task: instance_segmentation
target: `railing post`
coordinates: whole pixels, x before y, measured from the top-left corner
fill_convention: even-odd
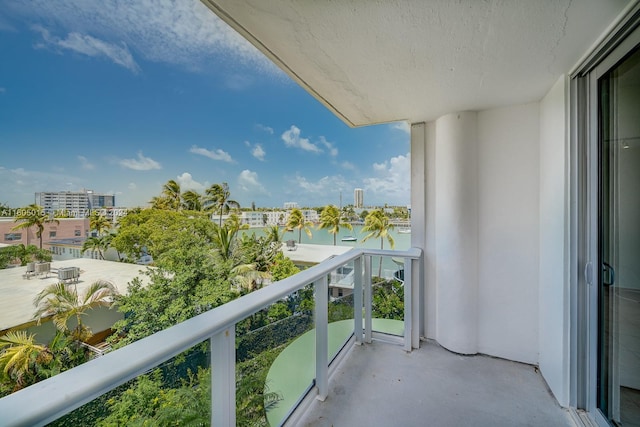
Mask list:
[[[362,344],[363,340],[363,315],[362,317],[363,309],[363,274],[362,257],[359,257],[354,260],[354,332],[356,344]]]
[[[315,323],[316,345],[316,384],[318,391],[317,399],[321,401],[325,400],[328,394],[328,289],[327,276],[323,275],[322,277],[314,282],[315,294]]]
[[[365,325],[365,333],[364,341],[367,343],[371,343],[372,339],[372,269],[371,267],[372,257],[368,255],[365,258],[364,289]]]
[[[235,349],[235,324],[222,332],[211,337],[210,342],[211,366],[211,379],[212,383],[211,392],[211,425],[220,426],[235,426],[236,422],[236,398]]]
[[[404,261],[404,331],[404,347],[405,351],[410,352],[412,349],[412,336],[413,318],[412,295],[413,290],[412,275],[412,260],[409,258],[405,258]]]
[[[423,264],[422,252],[420,257],[412,260],[411,264],[412,268],[412,289],[413,301],[412,340],[412,347],[417,350],[420,346],[420,337],[425,335],[424,333],[424,309],[420,306],[424,303],[423,293],[424,285]]]

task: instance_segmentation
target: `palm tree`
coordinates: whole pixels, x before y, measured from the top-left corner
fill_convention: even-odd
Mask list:
[[[15,391],[32,382],[25,377],[29,376],[33,376],[34,364],[39,355],[46,350],[46,347],[35,343],[34,340],[35,334],[27,334],[25,330],[11,331],[0,338],[0,368],[4,374],[12,380],[15,384]]]
[[[298,229],[299,237],[298,243],[301,243],[301,233],[303,229],[310,239],[312,237],[312,233],[309,227],[312,225],[312,222],[306,221],[304,216],[300,209],[294,208],[290,213],[289,217],[286,224],[286,229],[289,231],[293,231],[294,229]]]
[[[90,285],[82,297],[78,295],[77,288],[63,283],[52,284],[43,289],[34,300],[34,304],[37,308],[33,318],[39,323],[44,316],[51,316],[56,328],[65,333],[69,332],[67,322],[72,316],[76,317],[77,325],[70,334],[75,340],[84,341],[92,335],[90,329],[82,324],[82,316],[86,315],[86,311],[95,307],[102,306],[110,307],[112,303],[112,298],[118,294],[116,288],[110,283],[106,281],[99,281]]]
[[[183,209],[187,210],[196,211],[201,211],[203,208],[203,196],[199,193],[192,190],[188,190],[182,194],[182,205]]]
[[[115,234],[108,234],[103,236],[95,237],[89,237],[84,243],[81,250],[83,254],[86,250],[97,251],[101,260],[105,260],[104,254],[109,247],[112,240]]]
[[[220,218],[219,221],[219,225],[222,226],[222,214],[228,212],[232,208],[240,209],[240,204],[236,201],[230,199],[230,191],[227,183],[223,182],[222,184],[213,184],[205,191],[206,195],[206,202],[208,206],[217,212],[219,211]]]
[[[279,225],[272,225],[263,229],[267,240],[273,243],[282,243],[284,235],[287,229],[281,231]]]
[[[365,224],[362,229],[363,232],[370,232],[361,240],[364,242],[370,238],[380,238],[381,242],[380,250],[384,248],[384,239],[387,238],[392,250],[394,247],[395,243],[393,238],[389,232],[395,227],[389,223],[389,219],[380,208],[368,214],[365,219]],[[382,257],[380,257],[380,264],[378,277],[381,277],[382,263]]]
[[[238,290],[251,292],[261,287],[264,280],[271,277],[270,273],[266,271],[259,271],[256,263],[251,263],[249,264],[241,264],[236,266],[231,269],[230,273],[232,276],[232,282],[237,286]]]
[[[170,201],[167,197],[161,196],[155,196],[150,200],[151,208],[154,209],[165,210],[169,210],[171,209],[170,205]]]
[[[168,201],[170,209],[175,210],[180,210],[181,206],[181,189],[179,184],[174,180],[170,180],[165,183],[163,187],[162,194]]]
[[[106,217],[98,212],[95,212],[91,215],[89,224],[91,230],[95,230],[99,236],[110,229],[112,224],[110,220]]]
[[[32,204],[23,209],[16,215],[15,222],[22,221],[11,229],[13,230],[28,229],[35,226],[37,230],[36,235],[39,239],[39,248],[42,249],[42,234],[44,230],[44,225],[48,223],[54,223],[59,224],[58,219],[47,217],[41,207],[36,204]]]
[[[328,233],[333,234],[333,241],[334,247],[336,244],[336,238],[341,228],[345,228],[350,230],[354,230],[351,224],[344,221],[340,211],[336,206],[332,205],[327,205],[322,211],[320,215],[320,222],[318,226],[319,229],[328,229]]]
[[[212,238],[213,244],[223,259],[226,260],[231,256],[232,244],[237,231],[235,231],[230,227],[226,225],[220,226],[216,226]]]
[[[238,215],[234,213],[229,216],[224,222],[225,226],[227,226],[236,233],[240,230],[245,230],[250,228],[248,224],[242,224],[242,223],[239,216]]]

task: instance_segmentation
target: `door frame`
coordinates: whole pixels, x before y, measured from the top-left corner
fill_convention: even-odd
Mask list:
[[[608,72],[635,47],[640,44],[640,3],[635,3],[584,61],[580,63],[570,75],[569,90],[570,167],[571,205],[570,210],[571,232],[570,255],[571,341],[570,406],[585,410],[599,426],[611,426],[597,406],[598,344],[598,293],[601,277],[599,263],[598,215],[599,203],[598,79]]]

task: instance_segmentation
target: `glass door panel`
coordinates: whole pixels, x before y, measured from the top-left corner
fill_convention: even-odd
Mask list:
[[[598,235],[600,275],[598,287],[598,352],[597,375],[597,406],[611,424],[622,426],[640,426],[640,52],[636,49],[598,80],[599,108],[599,171]]]

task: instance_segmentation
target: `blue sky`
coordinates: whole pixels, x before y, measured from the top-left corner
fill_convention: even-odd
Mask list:
[[[137,0],[133,2],[49,0],[12,1],[0,0],[0,186],[0,201],[15,207],[33,203],[35,191],[90,190],[115,194],[119,206],[144,206],[169,178],[178,181],[184,189],[202,191],[213,183],[228,182],[233,198],[243,206],[280,207],[286,201],[294,201],[305,207],[338,204],[341,190],[344,204],[353,203],[353,188],[365,189],[365,204],[405,205],[409,203],[409,130],[405,122],[352,129],[339,120],[198,1],[165,1]]]

